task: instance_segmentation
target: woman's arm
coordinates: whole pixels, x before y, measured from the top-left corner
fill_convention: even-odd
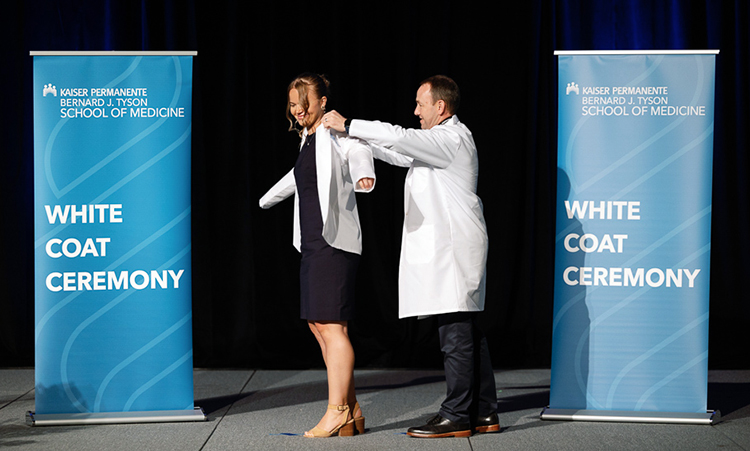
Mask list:
[[[352,180],[355,181],[355,192],[368,192],[373,191],[376,179],[372,152],[369,146],[361,140],[345,136],[342,140],[342,147],[348,161],[349,171]]]
[[[295,193],[296,185],[294,175],[294,170],[292,169],[281,179],[260,199],[259,204],[262,209],[267,209],[289,197]]]

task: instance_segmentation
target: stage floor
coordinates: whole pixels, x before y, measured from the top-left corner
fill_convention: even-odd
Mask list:
[[[367,432],[361,436],[324,439],[306,439],[301,434],[316,424],[326,408],[325,372],[321,370],[291,371],[256,370],[195,370],[195,405],[202,407],[209,417],[206,422],[71,426],[27,426],[25,412],[34,410],[34,369],[0,369],[0,448],[44,450],[295,450],[473,450],[676,450],[699,449],[750,450],[750,371],[709,371],[708,409],[721,410],[721,421],[715,425],[686,425],[549,421],[540,420],[539,415],[549,401],[550,370],[528,370],[496,371],[501,427],[500,433],[474,435],[470,438],[418,439],[405,435],[407,427],[420,425],[438,410],[445,388],[442,371],[425,370],[359,370],[355,372],[359,401],[365,414]]]

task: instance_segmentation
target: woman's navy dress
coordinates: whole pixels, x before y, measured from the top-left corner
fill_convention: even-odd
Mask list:
[[[294,168],[294,174],[299,200],[299,214],[301,238],[301,252],[302,256],[300,270],[301,318],[311,321],[346,321],[354,318],[354,292],[356,273],[359,261],[359,255],[331,247],[322,236],[323,224],[317,188],[317,180],[315,152],[315,134],[310,134],[303,145]]]

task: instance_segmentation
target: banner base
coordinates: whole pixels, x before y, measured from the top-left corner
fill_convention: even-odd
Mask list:
[[[26,415],[26,423],[30,426],[52,426],[94,424],[121,424],[146,423],[200,421],[207,421],[207,416],[199,406],[191,410],[148,411],[136,412],[110,412],[88,413],[56,414],[37,414],[29,411]]]
[[[704,413],[662,412],[630,411],[598,410],[556,409],[545,407],[540,415],[540,419],[547,420],[581,421],[604,422],[658,423],[681,424],[708,425],[713,425],[719,422],[721,416],[719,411],[708,411]]]

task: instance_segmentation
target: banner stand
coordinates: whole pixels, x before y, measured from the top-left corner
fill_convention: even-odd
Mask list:
[[[540,420],[577,421],[603,422],[644,423],[657,423],[703,425],[713,425],[719,423],[721,418],[720,411],[708,411],[704,414],[700,413],[668,412],[649,412],[594,410],[560,409],[554,409],[547,407],[543,409],[540,415]]]
[[[201,407],[195,407],[193,411],[185,410],[163,411],[125,412],[115,412],[68,414],[39,414],[29,411],[26,416],[26,424],[30,426],[63,426],[78,425],[111,424],[152,423],[177,422],[190,422],[207,421],[207,416]]]
[[[714,117],[715,58],[719,50],[554,51],[558,61],[558,116],[555,266],[550,403],[540,414],[541,420],[690,424],[714,425],[720,421],[720,412],[707,409],[708,340],[712,172]]]
[[[207,415],[194,402],[192,328],[191,200],[190,196],[193,58],[197,51],[31,51],[34,63],[35,368],[35,410],[25,413],[28,426],[181,422],[207,421]]]

